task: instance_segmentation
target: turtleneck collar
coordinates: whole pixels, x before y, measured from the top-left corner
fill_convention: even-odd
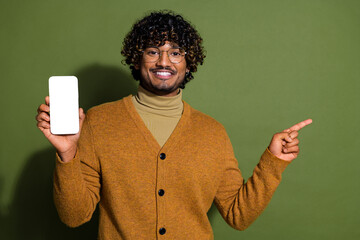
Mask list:
[[[167,97],[163,96],[159,96],[148,91],[139,85],[137,95],[134,96],[134,103],[137,110],[143,113],[146,113],[160,115],[167,117],[174,117],[181,116],[183,111],[182,92],[179,88],[179,93],[175,96]]]

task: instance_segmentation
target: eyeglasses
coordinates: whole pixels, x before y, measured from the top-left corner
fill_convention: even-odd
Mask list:
[[[181,62],[184,58],[186,54],[186,52],[181,48],[170,48],[170,49],[166,51],[162,51],[157,47],[148,47],[150,48],[146,48],[143,52],[144,61],[147,62],[157,62],[160,58],[163,52],[166,52],[169,58],[170,62],[174,63],[176,64]]]

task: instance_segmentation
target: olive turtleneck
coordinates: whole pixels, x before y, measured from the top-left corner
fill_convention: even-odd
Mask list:
[[[146,90],[139,85],[138,91],[137,95],[133,96],[132,101],[134,105],[136,110],[144,122],[146,126],[150,131],[161,147],[163,146],[175,128],[181,117],[183,110],[182,93],[181,89],[176,96],[169,97],[159,96],[152,93]]]

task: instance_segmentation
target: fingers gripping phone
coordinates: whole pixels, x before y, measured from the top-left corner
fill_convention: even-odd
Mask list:
[[[49,78],[49,87],[50,109],[50,130],[52,134],[60,135],[67,134],[75,134],[79,132],[79,108],[78,85],[78,79],[74,76],[53,76]]]

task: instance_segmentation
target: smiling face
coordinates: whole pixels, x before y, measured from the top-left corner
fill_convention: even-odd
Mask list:
[[[157,47],[162,53],[157,61],[153,62],[146,62],[143,55],[139,66],[135,66],[135,68],[139,69],[141,77],[140,83],[142,87],[151,92],[157,95],[164,96],[174,96],[178,93],[180,84],[184,81],[185,75],[187,71],[185,59],[178,63],[172,63],[169,58],[167,51],[174,47],[178,47],[177,45],[170,42],[166,41],[164,45]]]

